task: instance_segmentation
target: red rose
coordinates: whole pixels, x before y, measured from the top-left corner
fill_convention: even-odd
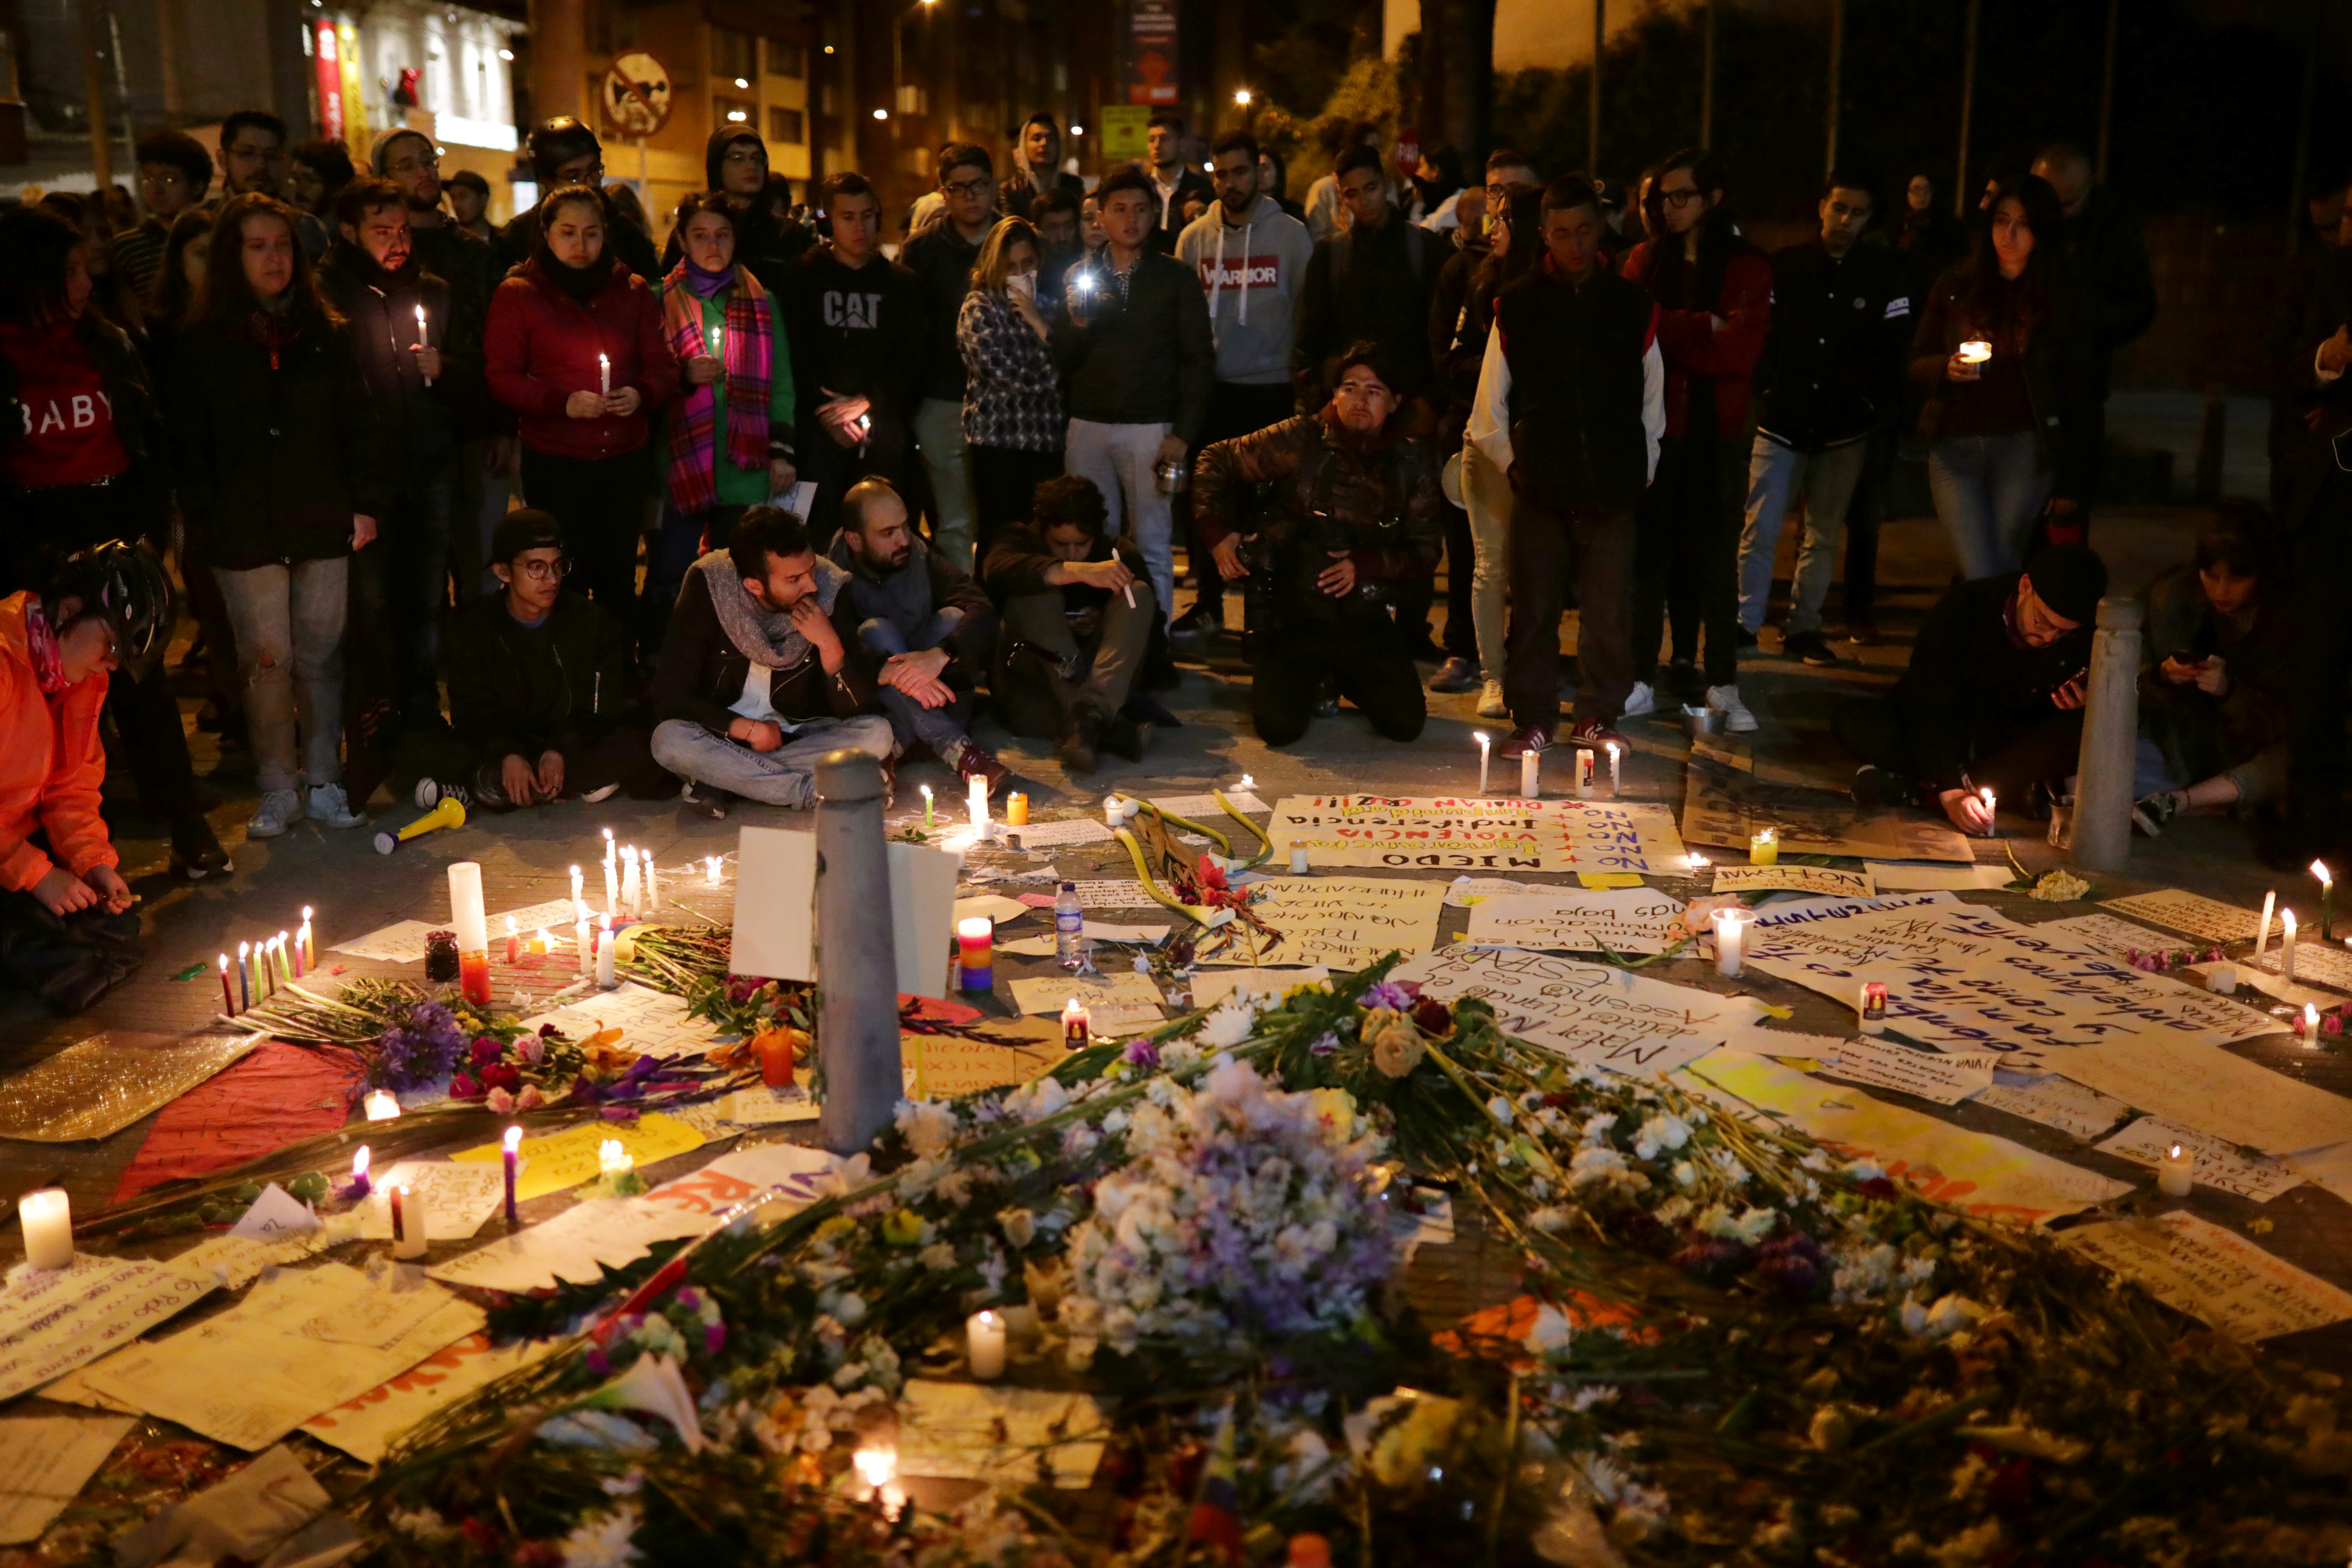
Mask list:
[[[503,1048],[494,1038],[480,1035],[472,1041],[470,1055],[473,1062],[480,1064],[495,1061],[503,1054]]]
[[[1423,998],[1415,1003],[1412,1014],[1414,1023],[1425,1033],[1434,1036],[1442,1036],[1453,1028],[1453,1017],[1446,1004],[1429,998]]]
[[[460,1072],[453,1075],[450,1081],[449,1092],[452,1099],[473,1099],[480,1097],[487,1092],[466,1073]]]
[[[511,1092],[519,1090],[521,1085],[521,1075],[518,1066],[502,1062],[482,1067],[478,1076],[485,1092],[491,1088],[504,1089]]]

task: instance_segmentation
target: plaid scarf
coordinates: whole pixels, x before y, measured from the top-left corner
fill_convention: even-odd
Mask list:
[[[728,418],[726,459],[740,468],[761,472],[768,461],[772,334],[768,296],[750,271],[738,266],[725,306],[723,355]],[[670,497],[680,512],[691,516],[717,506],[715,384],[687,389],[668,419]],[[667,278],[662,305],[665,332],[681,366],[696,355],[713,352],[704,335],[702,300],[688,285],[687,262],[683,258]]]

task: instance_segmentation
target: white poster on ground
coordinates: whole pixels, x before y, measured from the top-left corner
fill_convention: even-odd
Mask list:
[[[1755,1002],[1659,981],[1618,967],[1527,951],[1485,948],[1464,944],[1449,946],[1396,967],[1389,978],[1419,983],[1423,994],[1448,1003],[1467,996],[1487,1001],[1506,1031],[1577,1060],[1641,1077],[1670,1071],[1709,1052],[1759,1017]]]
[[[1436,870],[1507,877],[1541,872],[1610,872],[1679,875],[1687,868],[1685,852],[1670,808],[1626,801],[1482,797],[1404,798],[1349,794],[1283,798],[1276,802],[1268,824],[1277,861],[1302,848],[1315,865]]]

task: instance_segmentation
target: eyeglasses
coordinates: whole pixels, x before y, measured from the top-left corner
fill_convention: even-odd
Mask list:
[[[1685,206],[1702,198],[1703,193],[1696,187],[1674,190],[1661,190],[1658,193],[1662,204],[1678,208]]]
[[[439,157],[430,154],[416,154],[387,162],[387,172],[394,173],[413,173],[437,170],[439,166]]]
[[[990,189],[992,182],[984,177],[975,179],[943,183],[941,187],[942,193],[952,196],[970,197],[981,195]]]
[[[520,563],[525,576],[535,581],[559,580],[567,576],[572,569],[572,563],[567,559],[560,559],[554,561],[538,560],[525,560]]]
[[[763,150],[747,148],[739,145],[724,153],[721,160],[722,163],[736,164],[755,164],[764,167],[769,162]]]

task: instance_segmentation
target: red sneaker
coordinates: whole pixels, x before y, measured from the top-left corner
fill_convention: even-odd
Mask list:
[[[987,793],[992,797],[1000,791],[1010,775],[1009,770],[1001,760],[976,742],[967,739],[959,757],[955,770],[960,782],[966,784],[973,778],[985,779]]]
[[[1501,748],[1501,755],[1507,758],[1515,758],[1528,752],[1540,752],[1549,747],[1553,743],[1552,730],[1543,727],[1527,727],[1517,729]]]
[[[1598,749],[1613,745],[1622,752],[1630,753],[1630,745],[1621,734],[1615,730],[1608,721],[1596,717],[1588,717],[1577,721],[1568,737],[1569,744]]]

